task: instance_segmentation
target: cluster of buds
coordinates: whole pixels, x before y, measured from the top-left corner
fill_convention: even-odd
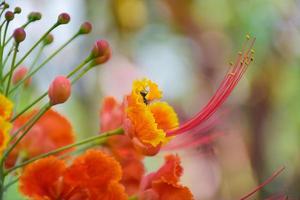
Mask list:
[[[41,12],[32,12],[27,15],[27,21],[14,30],[10,34],[9,27],[23,10],[19,7],[15,7],[13,10],[9,10],[9,4],[3,1],[0,5],[0,16],[2,23],[0,27],[0,107],[0,113],[10,113],[9,115],[5,115],[5,119],[0,116],[0,122],[5,124],[6,129],[2,128],[2,124],[0,124],[0,147],[3,151],[0,161],[0,198],[2,200],[4,179],[8,173],[5,172],[9,162],[8,161],[17,147],[18,149],[24,138],[24,137],[34,129],[36,123],[44,117],[50,117],[54,112],[50,108],[58,104],[64,103],[70,98],[72,85],[81,78],[91,69],[97,65],[103,64],[108,61],[111,56],[111,50],[109,44],[106,40],[97,40],[91,48],[91,52],[87,54],[86,58],[82,61],[67,74],[56,76],[50,84],[48,90],[38,96],[31,102],[30,98],[26,98],[28,102],[24,107],[17,106],[18,109],[13,110],[12,105],[17,103],[18,96],[24,95],[21,90],[27,89],[34,85],[32,79],[36,73],[46,66],[46,64],[62,51],[69,44],[79,37],[91,33],[92,29],[92,24],[86,21],[81,24],[78,29],[68,40],[55,50],[43,61],[41,56],[45,48],[54,42],[53,30],[69,23],[72,17],[67,13],[61,13],[53,23],[36,41],[28,50],[21,53],[19,48],[26,39],[26,30],[28,26],[38,22],[43,18]],[[38,109],[35,107],[48,97],[48,101]],[[60,122],[62,117],[54,113],[56,119]],[[22,118],[27,118],[21,126],[18,125]],[[23,65],[29,59],[33,61],[30,65]],[[4,133],[8,135],[4,141],[1,141]],[[59,125],[65,127],[66,121]],[[72,138],[68,142],[74,142]],[[13,127],[10,131],[8,127]]]

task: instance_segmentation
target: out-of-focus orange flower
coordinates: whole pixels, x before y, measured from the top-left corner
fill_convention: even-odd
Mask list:
[[[49,110],[39,119],[22,140],[16,147],[9,156],[6,163],[6,166],[9,167],[13,166],[18,156],[21,151],[25,153],[27,159],[38,155],[72,143],[75,141],[72,127],[69,121],[63,116],[57,112],[53,110]],[[13,124],[14,130],[17,130],[29,120],[33,116],[39,111],[35,110],[31,112],[23,115],[17,118]]]
[[[5,95],[0,94],[0,117],[4,118],[6,120],[10,118],[12,113],[13,108],[13,104],[9,99],[4,96]]]
[[[183,169],[180,164],[180,160],[178,156],[170,155],[165,157],[165,163],[159,170],[144,177],[141,187],[140,200],[190,200],[194,199],[193,195],[188,188],[179,184],[179,180],[181,175],[182,175]]]
[[[108,149],[112,154],[120,163],[122,168],[123,174],[121,182],[125,187],[126,191],[128,195],[132,195],[137,193],[139,189],[140,183],[145,171],[144,166],[142,162],[143,157],[140,153],[136,151],[130,139],[126,136],[121,135],[119,136],[110,137],[107,141],[107,145]],[[124,106],[116,101],[113,97],[106,97],[103,102],[100,113],[100,120],[101,131],[109,131],[121,127],[124,115]]]
[[[4,118],[0,117],[0,153],[2,153],[5,148],[6,148],[8,140],[9,140],[9,131],[11,130],[12,126],[9,122],[7,122]]]
[[[124,104],[125,104],[125,114],[124,127],[125,131],[129,136],[132,139],[134,146],[144,154],[149,155],[153,155],[157,153],[161,145],[166,143],[171,138],[166,136],[166,132],[174,129],[178,127],[178,119],[177,115],[172,107],[168,103],[164,102],[157,101],[162,97],[162,93],[159,89],[157,85],[153,82],[147,79],[142,79],[134,82],[132,91],[130,95],[126,97]]]
[[[124,188],[119,182],[121,178],[121,168],[116,160],[100,151],[94,150],[89,150],[84,154],[75,159],[72,165],[68,167],[66,166],[65,162],[55,157],[50,157],[39,160],[27,166],[20,178],[20,191],[25,195],[35,200],[43,199],[48,200],[60,199],[69,200],[124,200],[128,198],[124,190]]]

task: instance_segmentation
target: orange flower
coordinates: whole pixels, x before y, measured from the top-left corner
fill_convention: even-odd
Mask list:
[[[137,193],[139,189],[140,183],[145,171],[144,166],[142,162],[143,157],[140,153],[135,150],[131,141],[127,136],[121,135],[108,138],[107,143],[108,151],[110,151],[114,157],[118,160],[122,168],[123,174],[121,182],[125,187],[126,191],[128,195],[132,195]],[[112,97],[106,97],[103,102],[101,107],[100,116],[101,122],[100,124],[102,132],[112,130],[121,127],[123,119],[124,113],[124,106],[120,104]]]
[[[12,152],[8,158],[6,163],[7,167],[13,166],[20,152],[25,152],[26,158],[30,158],[38,155],[72,143],[74,142],[74,135],[72,127],[68,120],[63,116],[57,112],[53,110],[49,110],[41,117],[22,140]],[[39,111],[36,110],[21,116],[14,122],[14,130],[17,130],[24,124],[33,116]]]
[[[84,154],[75,159],[72,165],[68,167],[66,165],[63,161],[55,157],[50,157],[39,160],[27,166],[20,178],[20,191],[25,195],[35,200],[43,199],[48,200],[60,199],[69,200],[123,200],[127,199],[127,195],[125,194],[123,186],[119,182],[121,178],[121,168],[116,160],[100,151],[94,150],[89,150]]]
[[[5,118],[0,117],[0,153],[2,153],[5,148],[6,148],[8,140],[9,140],[9,131],[11,130],[12,126],[10,123],[5,120],[3,119]]]
[[[165,102],[161,102],[157,101],[162,97],[162,92],[158,89],[158,85],[147,79],[141,79],[143,80],[138,80],[133,83],[133,88],[131,93],[125,100],[125,107],[126,105],[125,113],[124,128],[126,132],[132,140],[136,148],[142,152],[147,155],[153,155],[157,153],[161,145],[169,141],[170,137],[167,137],[166,132],[174,129],[178,127],[178,119],[176,114],[173,108],[169,104]]]
[[[13,103],[3,95],[1,93],[0,95],[0,117],[4,118],[5,120],[9,119],[12,113],[13,107]]]
[[[183,170],[180,164],[180,160],[178,156],[170,155],[165,157],[165,164],[156,172],[152,173],[145,177],[144,176],[143,182],[141,186],[140,200],[190,200],[194,199],[193,195],[188,188],[179,184],[179,179],[182,174]]]

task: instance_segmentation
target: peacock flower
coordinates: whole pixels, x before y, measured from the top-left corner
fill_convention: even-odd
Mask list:
[[[162,101],[158,101],[162,98],[162,93],[159,89],[157,84],[147,79],[143,79],[141,80],[136,80],[133,84],[133,88],[131,94],[125,98],[124,103],[125,107],[125,111],[124,128],[126,133],[132,140],[135,147],[144,154],[149,155],[153,155],[157,153],[161,145],[167,143],[170,138],[166,136],[166,132],[174,129],[178,127],[178,119],[177,115],[172,107],[167,103]]]
[[[29,159],[33,157],[50,151],[55,149],[72,143],[75,141],[73,129],[69,121],[65,117],[54,110],[50,109],[38,120],[28,133],[16,147],[9,156],[6,162],[6,167],[13,167],[21,152],[23,152],[22,155],[27,157],[21,159]],[[25,114],[24,114],[15,120],[13,127],[16,130],[23,126],[28,120],[38,112],[38,110],[34,110],[30,112]]]
[[[180,181],[180,177],[183,173],[183,169],[180,163],[180,158],[176,155],[169,155],[165,157],[165,162],[163,166],[155,172],[151,173],[144,177],[141,186],[141,190],[139,196],[139,200],[158,200],[162,199],[167,200],[190,200],[194,199],[193,195],[187,187],[183,186],[179,183]]]
[[[121,182],[124,186],[127,194],[132,195],[136,194],[139,190],[140,183],[145,172],[144,166],[142,161],[143,157],[140,153],[136,151],[131,141],[127,136],[123,135],[117,135],[119,136],[109,137],[105,145],[109,148],[107,150],[113,155],[120,164],[123,172]],[[103,101],[100,113],[100,126],[102,132],[112,130],[120,127],[122,124],[124,116],[124,108],[123,104],[118,103],[113,97],[106,97]]]
[[[158,85],[147,79],[138,80],[133,83],[133,88],[131,94],[125,98],[124,104],[125,108],[125,118],[123,124],[124,130],[131,139],[135,147],[145,155],[155,155],[160,149],[161,145],[165,144],[174,136],[190,131],[207,121],[225,101],[233,90],[253,59],[253,52],[252,47],[255,40],[251,40],[250,45],[246,45],[244,50],[240,53],[238,58],[225,77],[216,92],[206,105],[196,115],[186,122],[178,126],[178,118],[173,108],[168,103],[159,101],[162,96],[162,92],[159,90]]]
[[[10,137],[9,138],[9,133],[12,127],[11,123],[7,122],[3,117],[0,117],[0,152],[1,154],[6,147]]]
[[[0,94],[0,117],[4,118],[6,120],[10,118],[13,110],[13,103],[6,97],[2,94]]]
[[[128,198],[124,190],[124,188],[119,182],[122,175],[121,168],[117,161],[114,158],[107,155],[100,151],[94,150],[89,150],[84,154],[76,158],[70,166],[67,166],[65,162],[53,156],[38,160],[26,167],[20,178],[20,191],[25,195],[33,199],[53,199],[76,200],[82,199],[91,200],[124,200]]]

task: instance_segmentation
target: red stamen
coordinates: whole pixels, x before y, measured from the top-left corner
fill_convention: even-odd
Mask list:
[[[284,166],[280,168],[272,174],[272,176],[270,177],[261,184],[258,186],[253,190],[241,198],[240,199],[240,200],[244,200],[246,199],[261,189],[266,185],[273,181],[273,179],[275,179],[285,168]]]
[[[208,103],[202,109],[199,113],[188,121],[183,124],[178,128],[174,130],[168,132],[167,135],[170,136],[177,135],[192,129],[193,128],[206,121],[210,116],[216,112],[216,111],[225,101],[239,81],[246,70],[252,59],[251,54],[251,50],[256,39],[253,39],[247,49],[242,51],[245,52],[240,54],[234,65],[228,72],[215,93]]]
[[[211,134],[199,137],[200,138],[193,139],[195,138],[190,138],[190,139],[179,144],[169,145],[171,146],[167,145],[167,146],[162,149],[168,151],[183,149],[189,148],[193,148],[199,146],[199,145],[208,144],[214,141],[221,136],[225,135],[224,134],[223,132],[217,132],[212,134]]]

